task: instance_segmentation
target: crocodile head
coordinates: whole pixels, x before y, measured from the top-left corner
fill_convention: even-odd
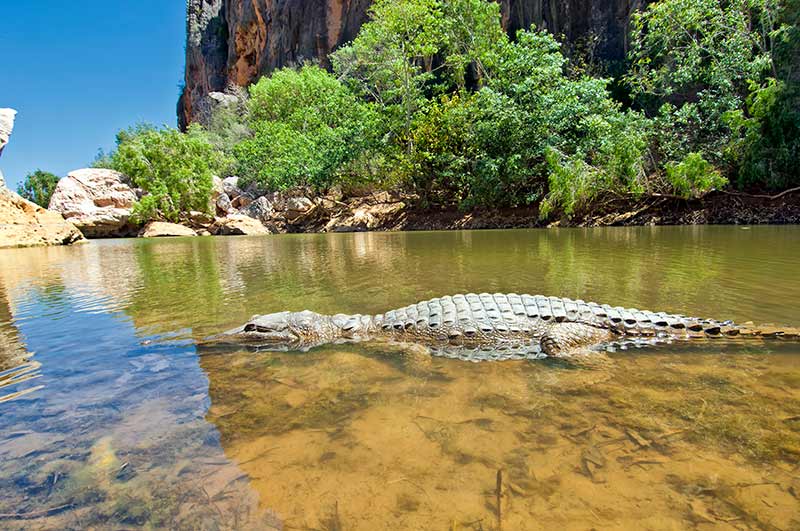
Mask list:
[[[283,312],[254,316],[244,325],[210,338],[208,342],[217,343],[232,343],[281,350],[300,350],[305,349],[335,340],[338,335],[338,328],[332,325],[330,317],[309,311],[300,312]]]

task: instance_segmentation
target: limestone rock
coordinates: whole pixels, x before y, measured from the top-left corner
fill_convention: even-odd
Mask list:
[[[246,193],[236,197],[236,198],[232,200],[232,204],[236,209],[241,210],[248,208],[250,204],[254,201],[253,197]]]
[[[271,219],[275,212],[273,204],[266,196],[261,196],[254,201],[245,209],[244,214],[252,218],[265,222]]]
[[[291,197],[286,200],[284,206],[284,214],[287,220],[294,220],[306,214],[315,204],[309,199],[305,197]]]
[[[332,218],[326,225],[325,230],[329,232],[355,232],[378,229],[394,223],[403,212],[406,207],[405,203],[401,202],[394,202],[392,203],[384,203],[365,205],[341,216]]]
[[[229,197],[234,198],[245,193],[238,187],[238,177],[234,176],[230,176],[222,180],[222,186],[223,190]]]
[[[110,169],[88,168],[73,171],[59,181],[50,202],[49,209],[62,214],[64,218],[77,226],[85,236],[91,238],[133,235],[137,229],[129,221],[133,205],[137,198],[135,190],[129,185],[126,177],[120,173]]]
[[[212,176],[212,184],[211,199],[214,200],[221,194],[226,192],[223,185],[223,180],[217,176]]]
[[[75,226],[64,220],[62,216],[57,213],[49,211],[23,198],[6,187],[0,172],[0,247],[21,247],[28,246],[69,244],[83,240],[83,236]],[[11,134],[16,113],[13,109],[0,109],[0,154],[7,143]]]
[[[204,212],[194,211],[189,211],[186,215],[185,221],[192,227],[207,227],[213,224],[215,220],[214,216],[211,215]]]
[[[179,224],[156,221],[151,221],[145,225],[145,226],[139,234],[139,237],[149,238],[156,237],[170,237],[193,236],[197,236],[196,232],[190,228]]]
[[[17,111],[10,108],[0,108],[0,156],[2,153],[4,148],[8,142],[13,128],[15,118]],[[1,181],[0,184],[4,184]]]
[[[68,222],[58,213],[49,211],[25,199],[3,186],[0,189],[0,247],[22,247],[29,246],[70,244],[83,240],[82,234],[75,226]]]
[[[234,214],[226,217],[217,219],[215,225],[215,234],[222,235],[258,235],[269,234],[270,232],[261,222],[246,215]]]
[[[229,197],[226,193],[223,192],[216,197],[215,202],[215,209],[218,214],[224,216],[236,212]]]
[[[235,210],[240,210],[248,207],[254,200],[253,196],[239,187],[239,178],[235,176],[231,176],[222,180],[222,187],[224,192],[230,199],[231,206]]]

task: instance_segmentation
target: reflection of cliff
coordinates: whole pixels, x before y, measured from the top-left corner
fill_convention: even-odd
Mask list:
[[[0,402],[7,401],[37,389],[37,386],[26,386],[20,387],[19,385],[36,378],[40,375],[38,362],[31,359],[31,354],[27,351],[13,320],[13,314],[2,275],[0,275]]]
[[[12,321],[13,317],[2,282],[0,282],[0,372],[16,367],[26,359],[27,353],[20,340],[18,332]],[[2,387],[2,377],[0,377],[0,387]]]

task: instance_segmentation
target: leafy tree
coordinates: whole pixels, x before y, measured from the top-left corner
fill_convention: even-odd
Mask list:
[[[36,171],[27,175],[23,183],[18,185],[17,192],[20,196],[45,208],[48,208],[51,197],[59,181],[59,177],[51,173],[37,169]]]
[[[373,106],[360,100],[345,86],[329,73],[316,66],[305,66],[300,69],[285,68],[263,78],[250,88],[249,113],[253,135],[237,144],[233,151],[238,161],[238,169],[245,182],[255,182],[268,189],[285,189],[298,186],[309,186],[324,189],[331,185],[341,173],[342,169],[368,149],[380,128]]]
[[[800,185],[800,173],[797,168],[797,157],[800,152],[800,0],[786,0],[778,16],[779,28],[771,33],[773,59],[777,76],[760,83],[751,83],[746,112],[736,113],[731,121],[739,139],[732,143],[727,152],[739,164],[738,183],[741,187],[756,186],[777,190]]]
[[[443,15],[440,0],[377,0],[370,9],[371,20],[362,26],[356,39],[349,45],[342,47],[331,55],[331,60],[337,75],[349,80],[361,93],[377,103],[391,120],[389,126],[394,135],[403,139],[409,153],[413,151],[413,144],[410,140],[413,117],[426,103],[425,85],[433,79],[433,60],[442,45],[442,27]]]
[[[226,98],[219,101],[208,103],[208,111],[202,125],[198,123],[190,125],[193,134],[203,137],[215,149],[216,171],[220,176],[227,177],[235,174],[237,170],[234,148],[238,143],[252,136],[252,131],[249,125],[248,94],[246,89],[233,86],[226,90]]]
[[[726,157],[726,148],[733,139],[732,120],[747,110],[745,104],[753,82],[760,86],[777,73],[772,53],[781,0],[698,0],[688,3],[683,0],[660,0],[634,16],[631,49],[632,68],[627,78],[639,103],[656,116],[657,135],[659,139],[657,157],[663,164],[678,161],[688,152],[697,152],[716,166],[731,163],[730,157]]]
[[[727,184],[727,180],[707,161],[698,153],[689,153],[679,164],[669,163],[666,168],[666,177],[675,193],[685,198],[698,197],[710,189],[719,188]]]
[[[571,80],[564,75],[565,60],[555,39],[547,33],[521,31],[514,42],[501,38],[485,56],[495,58],[485,73],[485,86],[476,93],[447,97],[431,106],[416,124],[415,139],[418,146],[412,181],[416,189],[429,201],[442,202],[455,201],[464,206],[512,206],[540,201],[547,194],[547,214],[558,209],[571,213],[580,202],[588,203],[598,191],[641,192],[643,152],[646,142],[647,121],[637,113],[623,112],[607,93],[605,81],[586,78]]]
[[[212,146],[195,129],[186,134],[172,128],[155,129],[151,126],[140,126],[118,133],[116,150],[112,156],[113,169],[125,174],[131,178],[135,185],[143,189],[147,194],[134,205],[133,216],[135,220],[142,221],[161,218],[173,221],[178,219],[180,212],[189,210],[208,211],[212,182],[212,169],[214,165],[214,152]]]

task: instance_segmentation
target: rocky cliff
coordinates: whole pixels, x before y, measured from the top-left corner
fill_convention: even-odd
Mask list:
[[[202,117],[207,110],[207,93],[215,91],[222,91],[230,84],[244,86],[273,69],[315,58],[325,63],[327,54],[338,46],[353,39],[366,19],[370,0],[188,0],[185,87],[178,105],[179,122],[182,127]],[[596,38],[595,55],[601,59],[613,61],[623,58],[626,52],[627,30],[630,13],[641,5],[644,0],[500,0],[504,25],[510,33],[533,25],[563,36],[569,43],[580,43],[588,38]]]

